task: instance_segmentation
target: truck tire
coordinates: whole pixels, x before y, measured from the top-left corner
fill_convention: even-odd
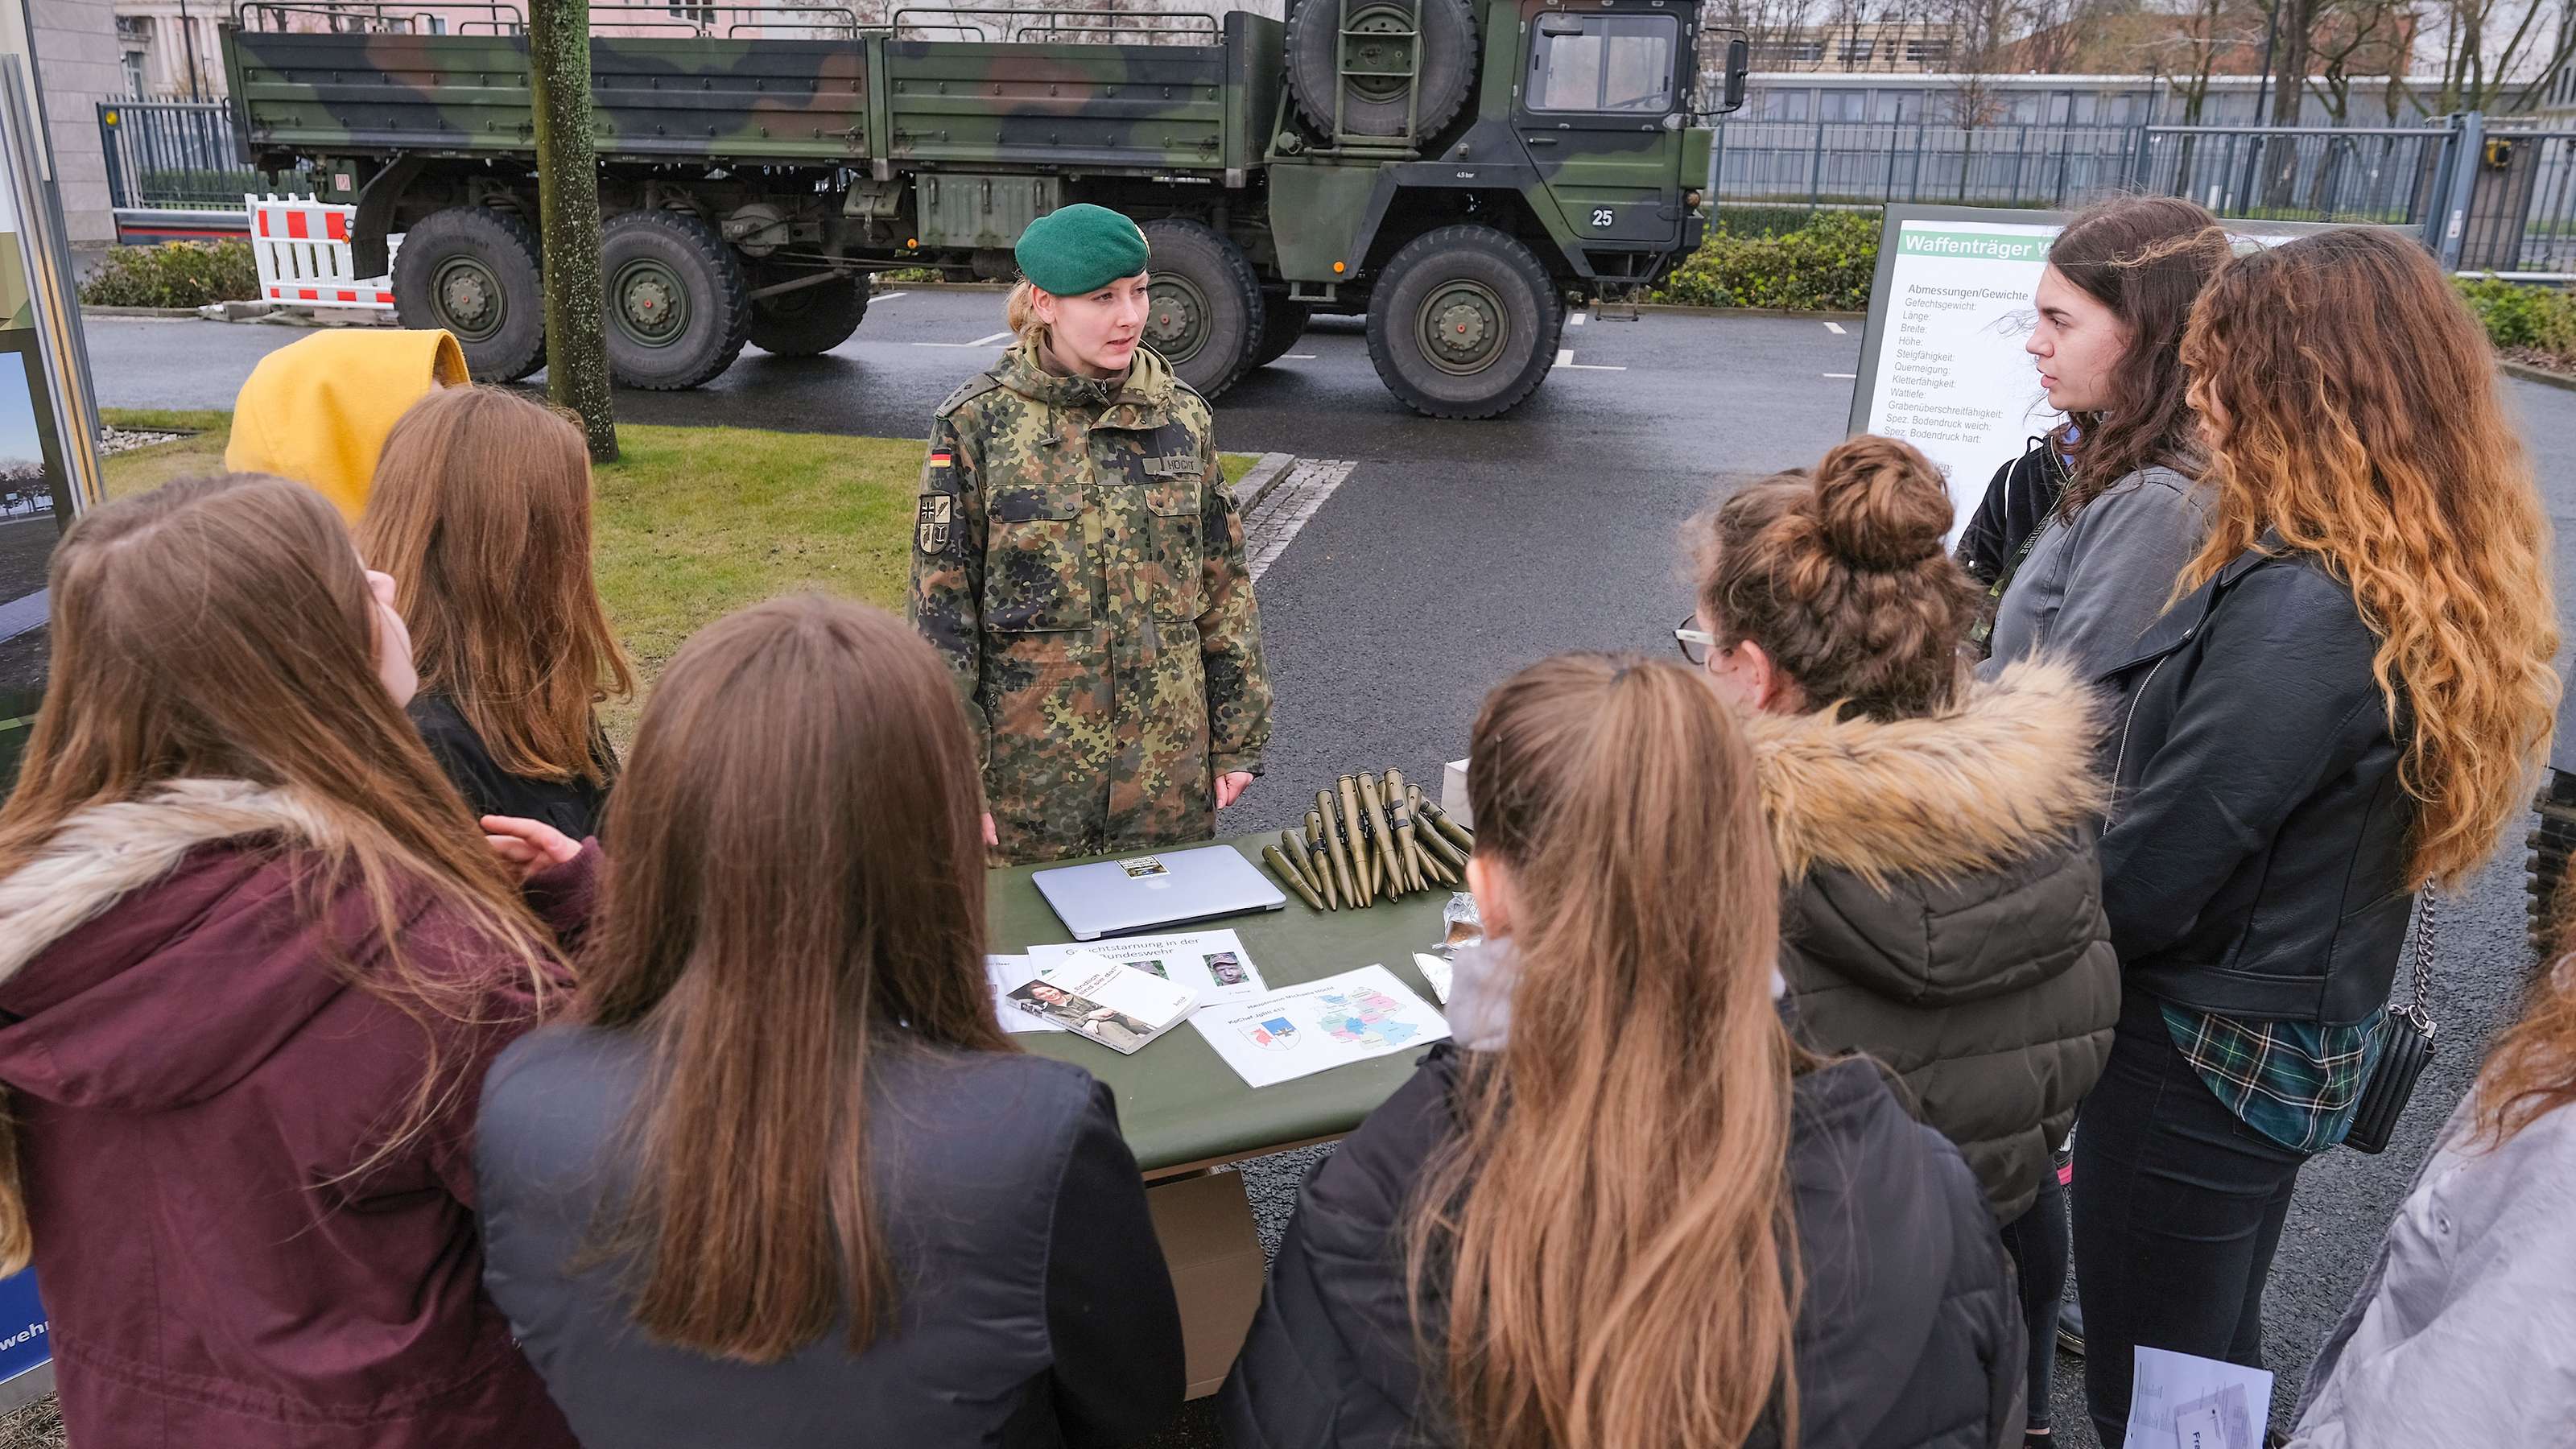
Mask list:
[[[1236,243],[1196,221],[1168,218],[1146,222],[1142,228],[1150,246],[1150,306],[1143,337],[1173,368],[1177,375],[1205,398],[1215,399],[1241,375],[1259,339],[1263,301],[1256,273]]]
[[[2534,803],[2539,820],[2528,838],[2527,876],[2529,936],[2538,960],[2549,962],[2556,950],[2576,945],[2576,940],[2561,942],[2558,937],[2563,914],[2559,894],[2568,876],[2571,857],[2576,857],[2576,776],[2553,768]]]
[[[774,355],[796,357],[823,355],[853,335],[862,323],[868,305],[867,281],[863,278],[837,279],[754,300],[747,328],[747,341]],[[787,281],[784,276],[766,280]]]
[[[1408,86],[1402,78],[1343,78],[1340,61],[1343,0],[1299,0],[1287,18],[1285,42],[1288,86],[1305,120],[1326,139],[1333,135],[1337,94],[1341,100],[1341,125],[1347,135],[1401,137],[1407,120]],[[1477,33],[1467,0],[1419,0],[1419,102],[1413,117],[1417,136],[1434,135],[1454,119],[1470,94],[1476,71]],[[1400,32],[1412,26],[1416,0],[1349,0],[1349,27],[1355,32]],[[1357,69],[1401,69],[1401,49],[1371,55],[1368,41],[1356,34],[1351,40]]]
[[[738,258],[713,228],[698,218],[662,210],[637,210],[613,217],[602,228],[602,273],[605,290],[606,340],[612,374],[621,385],[647,390],[678,390],[697,387],[729,367],[744,345],[753,309],[747,298],[748,285]]]
[[[410,226],[391,273],[397,319],[408,329],[445,328],[457,339],[472,377],[485,381],[517,381],[543,368],[546,354],[541,252],[535,232],[521,218],[481,206],[459,206],[436,211]]]
[[[1386,387],[1413,409],[1431,417],[1461,419],[1492,417],[1516,406],[1546,377],[1563,324],[1563,304],[1543,265],[1527,246],[1503,232],[1481,225],[1452,225],[1423,234],[1397,252],[1372,290],[1366,328],[1372,362]]]
[[[1278,294],[1264,294],[1263,328],[1247,364],[1247,370],[1266,366],[1287,352],[1304,333],[1312,317],[1312,307],[1309,303],[1292,301]]]

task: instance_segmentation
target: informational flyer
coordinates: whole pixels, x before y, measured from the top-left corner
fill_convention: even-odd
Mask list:
[[[1269,990],[1234,930],[1157,936],[1128,936],[1083,943],[1032,946],[1029,957],[1038,971],[1047,970],[1074,953],[1093,953],[1155,975],[1197,992],[1202,1002],[1256,1000]]]
[[[1866,414],[1855,418],[1855,430],[1895,437],[1913,444],[1946,471],[1958,521],[1976,507],[1995,469],[2023,453],[2030,436],[2045,432],[2061,419],[2048,405],[2032,359],[2023,349],[2033,320],[2032,303],[2058,223],[1891,220],[1880,285],[1871,298],[1870,340],[1875,343]]]
[[[1249,1002],[1219,1002],[1203,1007],[1190,1023],[1247,1083],[1256,1089],[1361,1061],[1421,1048],[1451,1035],[1445,1020],[1382,965],[1374,965],[1285,989]]]
[[[2268,1424],[2273,1375],[2265,1370],[2138,1345],[2134,1353],[2133,1392],[2125,1442],[2140,1449],[2262,1449]]]
[[[1028,955],[993,955],[986,958],[988,979],[1001,1025],[1008,1032],[1058,1032],[1068,1029],[1054,1017],[1022,1010],[1012,995],[1037,979],[1038,967]]]

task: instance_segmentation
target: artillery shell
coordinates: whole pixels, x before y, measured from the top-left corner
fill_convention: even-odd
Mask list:
[[[1303,851],[1292,831],[1283,830],[1278,835],[1283,862],[1304,882],[1310,891],[1320,897],[1320,891],[1316,891],[1316,882],[1305,872]]]
[[[1360,801],[1373,830],[1379,861],[1384,871],[1390,900],[1407,889],[1407,875],[1397,853],[1396,841],[1383,810],[1378,789],[1380,781],[1373,775],[1361,775],[1356,782]]]
[[[1461,826],[1440,806],[1426,797],[1423,808],[1424,815],[1437,830],[1462,851],[1472,853],[1474,846],[1473,833]]]
[[[1403,778],[1399,770],[1391,769],[1385,773],[1384,798],[1391,827],[1394,832],[1399,857],[1403,860],[1410,885],[1417,890],[1426,888],[1428,883],[1423,873],[1413,860],[1417,852],[1414,845],[1417,828],[1414,817],[1409,808]]]
[[[1322,818],[1318,812],[1310,810],[1306,815],[1302,857],[1309,865],[1309,873],[1326,901],[1328,909],[1337,911],[1342,908],[1343,896],[1337,886],[1331,861],[1323,845]]]
[[[1317,797],[1319,808],[1317,821],[1323,844],[1331,860],[1338,890],[1343,900],[1355,908],[1366,903],[1356,890],[1357,878],[1342,832],[1338,829],[1334,814],[1333,797],[1330,791],[1319,790]]]
[[[1410,843],[1416,869],[1430,882],[1445,886],[1455,886],[1458,882],[1445,863],[1431,855],[1418,838]]]
[[[1338,778],[1336,787],[1344,832],[1351,844],[1359,844],[1363,818],[1358,802],[1356,778],[1345,773]],[[1373,858],[1363,854],[1356,856],[1353,862],[1363,901],[1373,901],[1377,894],[1377,884]]]
[[[1461,851],[1445,836],[1426,821],[1417,826],[1416,839],[1426,848],[1426,853],[1450,869],[1453,873],[1463,871],[1466,863],[1466,853]]]
[[[1262,853],[1265,862],[1280,882],[1320,913],[1325,907],[1305,879],[1290,863],[1277,846],[1264,845]]]

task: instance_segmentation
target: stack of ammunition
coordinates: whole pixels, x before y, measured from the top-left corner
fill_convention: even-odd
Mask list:
[[[1379,775],[1340,775],[1335,790],[1318,791],[1316,809],[1307,813],[1304,834],[1282,831],[1277,845],[1263,848],[1263,861],[1287,888],[1317,911],[1363,908],[1425,890],[1463,888],[1466,860],[1474,845],[1473,835],[1394,769]]]

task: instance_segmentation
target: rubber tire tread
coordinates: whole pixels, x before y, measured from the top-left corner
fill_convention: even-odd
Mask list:
[[[1260,339],[1263,296],[1257,274],[1237,244],[1202,223],[1184,218],[1166,218],[1145,222],[1141,228],[1149,243],[1151,272],[1184,274],[1194,281],[1213,307],[1224,305],[1230,292],[1235,309],[1232,345],[1225,347],[1223,334],[1214,335],[1186,367],[1173,362],[1174,373],[1204,398],[1212,401],[1242,376]]]
[[[1475,90],[1479,44],[1474,12],[1465,0],[1421,0],[1422,61],[1417,81],[1422,97],[1415,124],[1421,138],[1436,135],[1457,116]],[[1287,15],[1284,51],[1288,87],[1301,115],[1317,134],[1329,140],[1333,131],[1335,88],[1341,83],[1337,61],[1340,0],[1298,0]],[[1344,123],[1354,136],[1399,136],[1403,131],[1406,103],[1401,95],[1390,101],[1364,101],[1354,96],[1344,107]]]
[[[686,365],[640,371],[631,360],[639,350],[626,347],[614,316],[614,297],[603,297],[603,320],[612,375],[619,385],[654,391],[676,391],[697,387],[729,368],[747,341],[752,309],[747,278],[733,249],[704,221],[677,212],[636,209],[609,219],[602,227],[602,287],[611,287],[621,259],[614,253],[629,235],[658,235],[676,247],[663,258],[699,270],[696,289],[706,294],[690,298],[693,315],[712,318],[714,325],[691,334],[700,340],[695,348],[641,350],[657,361],[686,356]]]
[[[775,356],[806,357],[825,354],[852,336],[864,321],[868,303],[867,280],[863,277],[814,285],[804,290],[822,295],[810,298],[807,305],[793,312],[774,312],[755,299],[746,328],[746,341]]]
[[[458,340],[471,376],[478,381],[518,381],[544,368],[546,360],[542,252],[536,233],[522,218],[481,206],[454,206],[432,213],[410,227],[390,275],[397,319],[405,328],[424,329],[440,327],[428,293],[436,263],[460,250],[470,251],[490,267],[503,288],[513,321],[501,334],[476,344]]]
[[[1247,364],[1247,371],[1269,365],[1288,351],[1304,334],[1311,322],[1313,311],[1311,304],[1293,301],[1274,293],[1265,293],[1262,332]]]
[[[1443,419],[1482,419],[1508,412],[1537,388],[1551,369],[1564,326],[1565,309],[1557,288],[1534,252],[1517,238],[1488,226],[1461,223],[1428,231],[1400,249],[1385,267],[1371,293],[1366,332],[1372,362],[1386,387],[1416,412]],[[1538,317],[1533,346],[1518,368],[1489,392],[1471,397],[1438,397],[1424,390],[1426,385],[1448,378],[1393,335],[1396,316],[1410,314],[1419,303],[1400,296],[1416,276],[1430,273],[1446,258],[1461,253],[1485,264],[1483,281],[1517,280],[1528,295],[1524,298],[1504,297],[1506,313],[1514,317]],[[1420,382],[1406,373],[1408,360],[1422,371]],[[1409,339],[1412,325],[1406,321],[1403,334]]]

